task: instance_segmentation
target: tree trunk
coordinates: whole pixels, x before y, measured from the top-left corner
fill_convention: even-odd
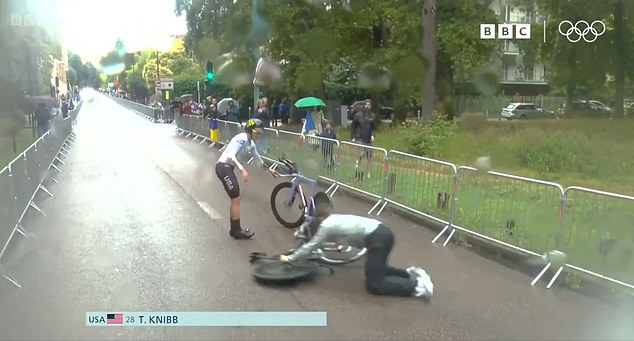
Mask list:
[[[577,67],[576,58],[576,52],[573,46],[569,51],[568,60],[568,75],[566,85],[566,107],[565,109],[566,115],[570,115],[573,111],[572,105],[574,100],[576,89],[576,71]]]
[[[436,69],[436,23],[435,19],[436,7],[436,0],[425,0],[423,6],[422,12],[423,28],[423,40],[422,44],[423,52],[423,56],[427,63],[426,73],[424,81],[422,101],[422,123],[425,124],[431,122],[435,106],[436,95],[435,91]]]
[[[624,8],[622,0],[620,0],[615,3],[614,10],[616,53],[616,70],[615,75],[616,95],[614,107],[615,112],[613,113],[618,117],[623,117],[623,107],[625,79],[626,55],[625,46],[623,18],[624,14],[623,13]]]

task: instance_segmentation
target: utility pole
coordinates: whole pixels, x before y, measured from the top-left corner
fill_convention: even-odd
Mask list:
[[[436,21],[435,17],[436,11],[436,0],[423,0],[422,13],[423,40],[422,42],[423,56],[427,62],[427,67],[424,81],[422,101],[422,123],[426,124],[431,121],[435,107],[436,97],[435,85],[436,81]]]

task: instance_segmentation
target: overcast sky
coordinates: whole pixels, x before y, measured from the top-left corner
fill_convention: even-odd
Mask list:
[[[80,55],[85,59],[94,61],[113,48],[117,39],[122,39],[128,52],[136,51],[148,48],[155,48],[162,49],[166,46],[165,39],[171,35],[185,34],[187,30],[184,16],[177,17],[174,11],[175,0],[61,0],[62,6],[62,31],[67,49]]]

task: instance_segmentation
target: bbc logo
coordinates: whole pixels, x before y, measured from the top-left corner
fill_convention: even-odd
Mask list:
[[[480,24],[480,39],[530,39],[530,24]]]

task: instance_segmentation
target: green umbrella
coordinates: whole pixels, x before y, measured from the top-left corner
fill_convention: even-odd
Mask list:
[[[312,107],[321,106],[326,107],[326,104],[321,99],[314,97],[307,97],[297,100],[294,105],[299,108],[306,107]]]

